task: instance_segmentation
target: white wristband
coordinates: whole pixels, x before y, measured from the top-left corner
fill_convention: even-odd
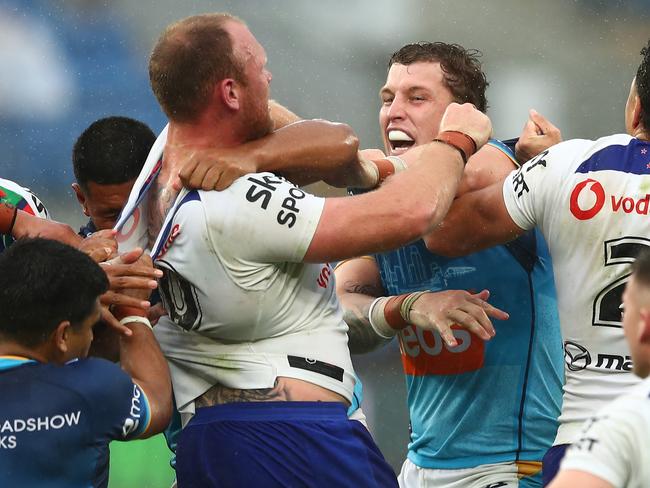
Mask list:
[[[147,325],[150,329],[154,329],[147,317],[132,315],[133,316],[129,316],[125,317],[119,321],[121,325],[125,325],[127,323],[138,322]]]
[[[392,339],[396,334],[398,332],[389,325],[384,316],[384,311],[383,311],[387,297],[380,297],[375,299],[370,306],[368,314],[369,321],[375,333],[380,337],[386,339]]]

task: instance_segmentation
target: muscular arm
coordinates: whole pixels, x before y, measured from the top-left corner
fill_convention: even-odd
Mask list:
[[[461,156],[458,151],[443,143],[434,142],[410,150],[403,158],[410,168],[390,178],[377,190],[357,196],[327,199],[316,231],[304,258],[305,262],[329,262],[394,249],[413,241],[432,230],[442,219],[448,210],[458,187],[463,167]]]
[[[464,164],[459,150],[445,143],[434,141],[413,149],[403,156],[409,169],[391,177],[378,190],[352,197],[326,199],[318,225],[303,260],[307,262],[330,262],[397,248],[415,240],[431,231],[444,218],[457,191]],[[491,124],[488,118],[469,104],[452,103],[447,108],[440,124],[440,131],[459,131],[472,136],[478,148],[485,144],[491,131]]]
[[[512,220],[505,206],[502,193],[503,180],[514,168],[513,162],[501,151],[491,146],[483,146],[468,162],[459,193],[463,193],[453,203],[449,212],[443,221],[435,230],[423,238],[430,252],[449,257],[463,256],[498,244],[502,244],[516,238],[524,232]]]
[[[482,190],[471,192],[458,198],[453,204],[449,212],[444,220],[435,231],[424,237],[427,248],[434,253],[449,257],[463,256],[484,249],[508,242],[523,234],[524,230],[517,226],[508,213],[503,198],[501,182],[497,182]]]
[[[165,158],[182,161],[182,168],[175,189],[179,190],[181,185],[191,188],[224,190],[236,179],[244,174],[267,171],[280,174],[297,185],[304,185],[323,180],[332,186],[369,188],[375,185],[374,174],[357,156],[358,140],[350,126],[321,120],[303,120],[279,104],[272,102],[269,107],[275,130],[266,136],[236,147],[218,149],[210,147],[201,148],[167,147]]]
[[[146,325],[133,322],[125,324],[132,332],[131,336],[120,335],[120,357],[121,367],[146,394],[151,410],[151,418],[149,426],[141,437],[145,438],[163,431],[169,423],[172,412],[172,393],[169,369],[152,330]]]
[[[354,354],[367,353],[389,342],[389,340],[379,336],[374,331],[369,321],[369,308],[374,299],[386,294],[382,284],[378,266],[373,257],[363,257],[349,260],[342,263],[335,269],[336,285],[336,292],[344,312],[344,319],[349,328],[348,333],[350,351]]]

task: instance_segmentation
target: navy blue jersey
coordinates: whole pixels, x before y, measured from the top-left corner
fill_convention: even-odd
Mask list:
[[[21,487],[104,487],[108,485],[109,442],[113,440],[128,440],[139,436],[146,430],[150,419],[150,408],[144,392],[116,365],[105,360],[93,358],[72,361],[62,366],[49,363],[45,364],[15,356],[0,356],[0,389],[2,396],[0,411],[0,469],[2,486]]]

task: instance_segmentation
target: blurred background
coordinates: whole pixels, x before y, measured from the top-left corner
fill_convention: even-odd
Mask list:
[[[489,112],[498,138],[516,137],[525,123],[529,107],[537,109],[561,128],[564,138],[593,138],[624,130],[623,110],[632,77],[640,60],[639,51],[649,38],[650,0],[547,0],[543,2],[446,0],[310,0],[239,0],[235,1],[179,0],[104,1],[88,0],[0,0],[0,177],[11,179],[37,192],[56,219],[78,226],[85,220],[69,187],[73,180],[71,152],[75,139],[93,120],[110,115],[125,115],[144,121],[157,133],[166,123],[147,84],[147,57],[159,33],[168,23],[191,14],[225,10],[242,18],[266,49],[273,77],[272,96],[300,115],[347,122],[357,131],[364,147],[381,147],[378,128],[379,90],[385,79],[387,62],[391,54],[405,43],[423,40],[453,42],[483,51],[484,67],[491,84],[488,90]],[[404,382],[396,343],[378,352],[353,358],[365,386],[363,406],[373,435],[396,471],[405,456],[408,432]],[[111,487],[168,487],[174,474],[168,466],[169,452],[160,438],[112,446]]]

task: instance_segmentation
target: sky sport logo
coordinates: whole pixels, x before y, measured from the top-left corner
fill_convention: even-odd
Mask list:
[[[648,215],[650,208],[650,194],[646,194],[639,198],[634,198],[627,196],[620,196],[612,195],[606,196],[605,191],[601,183],[590,178],[577,184],[572,191],[570,199],[570,212],[579,220],[588,220],[594,217],[601,211],[607,201],[610,202],[611,211],[615,213],[622,212],[629,214],[635,213],[639,215]]]

